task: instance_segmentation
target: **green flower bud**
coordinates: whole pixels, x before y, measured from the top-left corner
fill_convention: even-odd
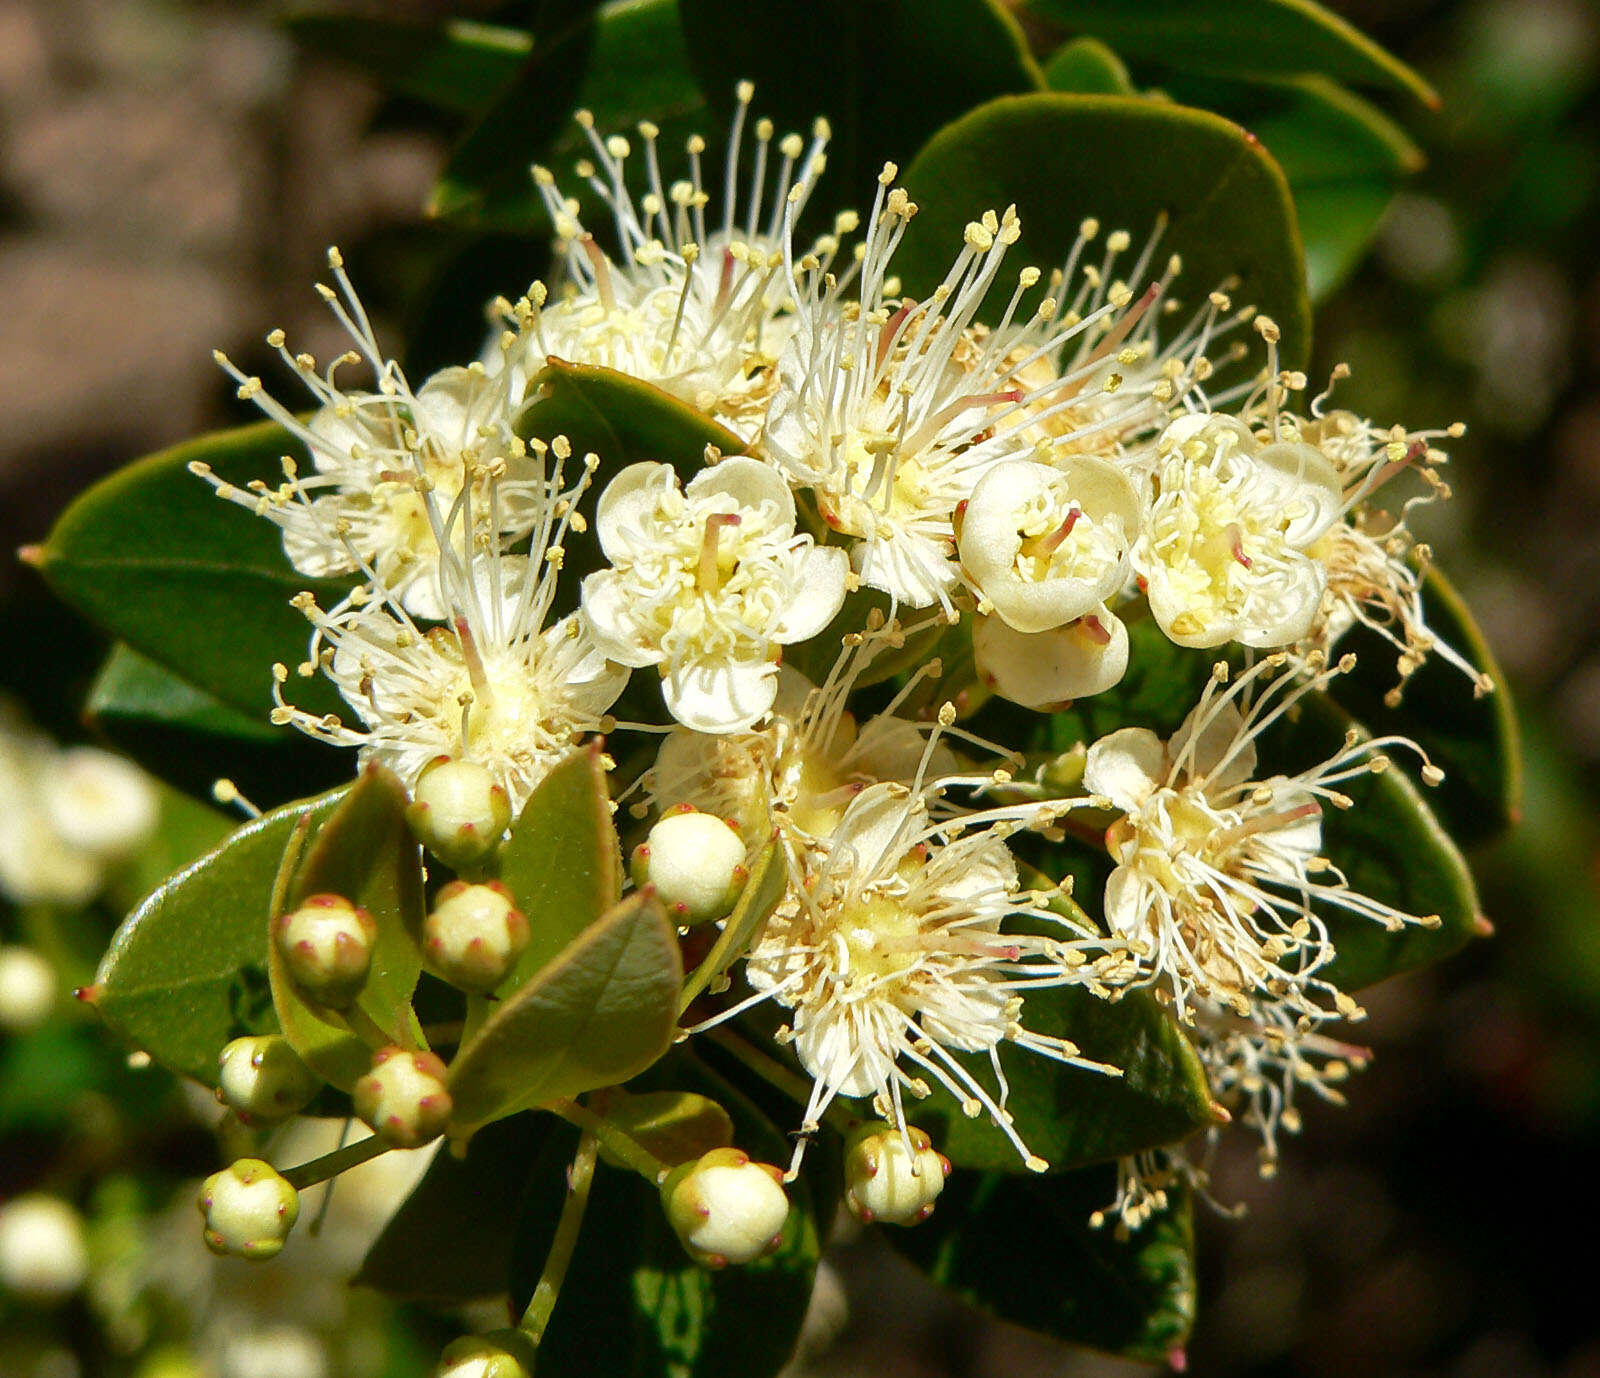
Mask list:
[[[274,926],[274,939],[296,985],[309,999],[334,1009],[348,1008],[363,988],[369,973],[378,928],[372,916],[340,895],[319,894],[308,897],[300,907],[279,917]]]
[[[671,918],[681,924],[699,924],[725,916],[732,909],[748,877],[745,842],[735,828],[722,819],[684,805],[669,812],[651,830],[646,841],[633,851],[629,871],[638,886],[652,885]]]
[[[415,1148],[441,1135],[454,1108],[446,1083],[447,1070],[443,1062],[431,1052],[409,1052],[394,1046],[374,1053],[371,1070],[356,1083],[351,1096],[357,1113],[379,1136],[395,1147]]]
[[[505,1329],[478,1335],[461,1337],[446,1347],[435,1370],[435,1378],[533,1378],[536,1350],[528,1336],[518,1329]]]
[[[511,822],[511,806],[505,790],[482,764],[440,756],[420,773],[406,817],[414,835],[428,850],[451,867],[458,869],[481,860],[493,849]]]
[[[243,1120],[272,1121],[295,1113],[311,1101],[321,1086],[321,1080],[303,1062],[286,1039],[278,1034],[233,1039],[221,1051],[218,1099],[238,1113]]]
[[[933,1149],[928,1134],[912,1126],[903,1132],[882,1121],[860,1125],[847,1140],[844,1158],[846,1185],[845,1200],[852,1212],[863,1221],[910,1226],[928,1218],[951,1170],[951,1162]]]
[[[204,1241],[215,1254],[239,1256],[259,1262],[279,1254],[299,1214],[298,1192],[265,1161],[246,1157],[206,1179],[197,1202],[205,1218]]]
[[[487,994],[501,983],[529,943],[530,931],[526,918],[515,907],[511,891],[498,881],[472,885],[458,880],[443,887],[422,927],[423,946],[431,963],[443,978],[465,991]]]
[[[773,1251],[779,1244],[789,1210],[781,1168],[753,1161],[740,1149],[716,1148],[697,1160],[674,1169],[661,1184],[664,1212],[689,1254],[701,1265],[712,1268],[751,1262]]]

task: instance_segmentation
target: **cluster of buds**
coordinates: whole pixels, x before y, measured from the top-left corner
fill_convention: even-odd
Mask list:
[[[926,1132],[911,1126],[900,1130],[880,1120],[860,1125],[847,1139],[844,1160],[846,1184],[845,1200],[851,1211],[863,1222],[910,1226],[928,1219],[952,1169],[950,1161],[934,1149]]]
[[[217,1100],[233,1109],[243,1121],[270,1123],[298,1112],[313,1100],[322,1082],[281,1035],[245,1036],[231,1041],[220,1052]]]
[[[390,1046],[373,1054],[371,1070],[353,1087],[352,1098],[357,1113],[386,1143],[399,1148],[416,1148],[437,1138],[445,1129],[454,1106],[446,1083],[447,1069],[439,1057],[431,1052],[414,1052]]]
[[[306,898],[299,907],[278,917],[272,930],[278,950],[295,984],[308,999],[332,1009],[347,1009],[362,991],[369,975],[378,929],[372,915],[340,895],[316,894]]]
[[[728,915],[748,879],[745,842],[734,825],[714,815],[697,811],[692,805],[682,804],[669,809],[630,856],[630,874],[638,887],[652,886],[667,912],[681,925],[699,925]]]
[[[457,870],[477,864],[489,855],[511,823],[512,811],[508,794],[487,768],[477,762],[440,756],[422,771],[415,784],[407,818],[415,837],[436,857]]]
[[[754,1161],[740,1148],[715,1148],[694,1161],[677,1166],[661,1183],[661,1197],[666,1216],[690,1256],[709,1269],[752,1262],[777,1249],[790,1211],[781,1168]]]
[[[531,938],[527,920],[516,907],[511,891],[498,881],[475,884],[457,880],[443,887],[423,925],[422,944],[431,965],[442,978],[463,990],[484,995],[493,990],[507,977]]]

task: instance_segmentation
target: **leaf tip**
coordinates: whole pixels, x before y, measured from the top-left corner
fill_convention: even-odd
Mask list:
[[[18,548],[17,557],[22,563],[34,568],[41,568],[45,561],[45,547],[41,544],[28,544]]]
[[[92,1007],[97,1005],[104,993],[104,987],[97,982],[74,988],[73,995],[75,999]]]
[[[1494,937],[1497,928],[1488,916],[1480,913],[1473,919],[1473,931],[1475,935],[1484,938]]]
[[[1230,1111],[1219,1103],[1212,1101],[1207,1108],[1207,1113],[1213,1124],[1220,1126],[1224,1126],[1232,1122],[1233,1117]]]

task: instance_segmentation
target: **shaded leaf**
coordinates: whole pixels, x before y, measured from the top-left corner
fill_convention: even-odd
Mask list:
[[[231,1038],[277,1030],[267,971],[267,926],[273,882],[285,847],[301,815],[327,816],[347,791],[340,789],[315,799],[284,806],[240,828],[222,844],[155,890],[117,931],[97,973],[91,1003],[114,1030],[174,1070],[215,1085],[218,1053]]]
[[[532,50],[532,35],[518,29],[467,20],[430,24],[372,14],[357,16],[342,13],[305,11],[288,15],[283,22],[296,39],[321,52],[361,68],[379,80],[386,89],[455,112],[475,115],[487,109],[523,68]]]
[[[530,796],[499,855],[499,878],[508,886],[529,922],[531,934],[529,945],[497,991],[503,997],[522,986],[619,900],[622,876],[620,845],[611,819],[605,769],[598,740],[556,765]]]
[[[98,724],[108,719],[148,722],[215,736],[235,737],[258,743],[276,743],[283,740],[286,733],[263,718],[241,712],[123,643],[115,644],[90,691],[84,710],[86,717]]]
[[[1282,172],[1254,137],[1228,120],[1209,113],[1137,97],[1075,95],[1050,92],[994,100],[943,128],[917,156],[902,180],[920,209],[894,258],[909,293],[920,297],[935,290],[961,246],[964,226],[987,210],[1017,206],[1027,261],[1047,264],[1064,258],[1086,216],[1128,231],[1138,245],[1154,230],[1162,213],[1169,217],[1160,245],[1163,255],[1176,251],[1184,262],[1176,289],[1192,311],[1218,286],[1237,277],[1233,298],[1270,314],[1282,328],[1282,354],[1292,365],[1303,363],[1310,344],[1310,311],[1305,291],[1303,256],[1292,202]],[[1009,274],[990,296],[991,317],[1013,289]]]
[[[606,1098],[605,1117],[669,1168],[697,1158],[714,1149],[732,1144],[735,1130],[727,1111],[718,1102],[700,1093],[685,1091],[648,1091],[638,1094],[612,1093]],[[607,1151],[602,1147],[603,1161]]]
[[[1006,1043],[1000,1057],[1012,1092],[1006,1108],[1014,1115],[1014,1127],[1032,1152],[1046,1159],[1054,1171],[1063,1171],[1181,1140],[1214,1121],[1205,1073],[1183,1034],[1146,992],[1134,991],[1111,1003],[1080,988],[1059,987],[1026,993],[1021,1020],[1030,1031],[1067,1038],[1077,1044],[1083,1056],[1123,1069],[1120,1077],[1068,1066]],[[957,1167],[1023,1171],[1023,1159],[1004,1134],[984,1115],[968,1119],[948,1092],[939,1090],[907,1111]],[[993,1085],[987,1057],[960,1055],[980,1084]]]
[[[1058,47],[1043,68],[1045,84],[1051,90],[1084,94],[1132,95],[1136,93],[1125,64],[1110,47],[1094,37],[1080,37]]]
[[[981,102],[1010,93],[1039,89],[1044,83],[1015,19],[995,0],[810,0],[781,0],[753,6],[737,0],[679,0],[691,66],[713,106],[729,109],[736,82],[749,78],[757,84],[756,108],[784,129],[808,129],[817,116],[826,116],[832,127],[828,170],[811,203],[820,212],[866,204],[885,160],[904,166],[938,128]]]
[[[1437,93],[1419,74],[1331,11],[1308,0],[1144,0],[1135,7],[1115,0],[1027,0],[1027,8],[1037,15],[1099,37],[1129,57],[1147,58],[1192,70],[1253,77],[1317,73],[1355,83],[1403,90],[1427,106],[1438,106]]]
[[[950,1178],[929,1221],[910,1229],[885,1228],[886,1239],[934,1280],[984,1312],[1062,1340],[1138,1360],[1162,1363],[1185,1344],[1195,1318],[1196,1282],[1191,1201],[1181,1188],[1168,1189],[1174,1203],[1125,1241],[1117,1240],[1110,1225],[1091,1228],[1090,1217],[1113,1201],[1118,1183],[1112,1169],[1091,1170],[1030,1179],[992,1173],[956,1173]]]
[[[532,1175],[534,1161],[559,1124],[552,1116],[532,1113],[512,1116],[486,1127],[472,1138],[462,1158],[441,1147],[413,1191],[398,1208],[368,1252],[352,1283],[373,1287],[393,1297],[453,1304],[500,1295],[505,1291],[523,1193]]]
[[[785,852],[775,835],[752,863],[748,880],[711,950],[685,981],[678,1005],[680,1014],[718,977],[728,970],[746,951],[767,918],[782,899],[787,887],[788,873]]]
[[[56,593],[133,648],[233,708],[263,721],[271,706],[271,665],[279,661],[294,665],[304,658],[309,635],[303,616],[287,604],[303,588],[335,601],[348,585],[301,576],[285,560],[277,527],[218,497],[186,467],[195,460],[208,464],[220,478],[241,487],[258,477],[276,485],[282,478],[279,456],[299,450],[298,442],[271,422],[210,434],[131,464],[90,488],[69,506],[34,559]],[[311,711],[333,711],[339,699],[321,678],[297,685],[297,699]]]
[[[682,973],[676,934],[653,897],[640,893],[629,897],[578,936],[556,959],[497,1007],[474,1036],[462,1045],[449,1069],[457,1125],[464,1131],[520,1109],[625,1081],[653,1063],[670,1046]]]

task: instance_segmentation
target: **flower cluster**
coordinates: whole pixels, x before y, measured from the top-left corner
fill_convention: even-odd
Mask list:
[[[1395,645],[1402,682],[1435,649],[1484,692],[1488,681],[1426,627],[1411,506],[1444,493],[1437,433],[1382,429],[1302,395],[1305,377],[1279,368],[1276,324],[1214,290],[1175,327],[1179,259],[1155,263],[1161,227],[1130,264],[1131,237],[1086,220],[1060,269],[1009,266],[1024,227],[1011,207],[969,222],[942,281],[908,296],[894,262],[918,209],[886,165],[870,208],[804,244],[796,226],[826,163],[827,126],[806,139],[754,122],[741,86],[717,211],[703,183],[703,141],[689,141],[687,177],[667,184],[657,129],[604,137],[580,115],[593,154],[576,172],[609,213],[611,248],[604,250],[550,170],[536,169],[564,276],[493,305],[503,325],[478,361],[412,385],[380,348],[336,252],[324,294],[354,346],[327,369],[269,336],[318,403],[304,422],[224,360],[240,387],[297,437],[309,460],[284,458],[282,483],[216,488],[279,526],[295,569],[354,581],[332,606],[297,598],[314,631],[299,677],[326,676],[350,708],[345,718],[295,706],[289,666],[275,667],[276,719],[390,766],[430,809],[441,759],[470,765],[485,801],[469,852],[477,860],[557,763],[590,735],[663,733],[656,749],[631,750],[635,816],[662,819],[634,855],[637,883],[661,886],[684,927],[721,921],[764,850],[778,849],[785,888],[733,974],[693,1007],[688,1032],[710,1031],[764,1004],[784,1011],[776,1036],[809,1078],[797,1148],[847,1101],[866,1101],[914,1178],[932,1150],[912,1133],[916,1102],[935,1095],[993,1123],[1030,1168],[1046,1168],[1013,1122],[1001,1050],[1007,1046],[1100,1076],[1119,1070],[1029,1020],[1040,992],[1071,986],[1105,998],[1148,989],[1194,1039],[1220,1099],[1241,1100],[1271,1149],[1300,1083],[1328,1092],[1354,1059],[1328,1029],[1361,1013],[1331,978],[1334,915],[1395,929],[1438,922],[1362,895],[1323,853],[1323,811],[1351,806],[1342,786],[1411,744],[1359,736],[1295,775],[1262,772],[1257,743],[1349,666],[1338,644],[1358,624]],[[1084,744],[1080,785],[1030,794],[1015,789],[1020,753],[959,725],[993,697],[1043,712],[1116,689],[1131,663],[1130,623],[1146,619],[1175,649],[1217,657],[1200,701],[1168,740],[1136,723]],[[623,373],[738,444],[630,462],[530,436],[546,360]],[[1109,867],[1099,927],[1018,855],[1103,830]],[[1159,1189],[1125,1165],[1124,1219],[1140,1219]],[[1409,473],[1419,488],[1389,516],[1378,496]],[[1215,387],[1214,346],[1227,337],[1236,383]],[[1252,328],[1267,358],[1253,380],[1238,369]],[[514,956],[496,962],[462,988],[491,989]],[[335,375],[364,361],[373,381],[351,389]],[[454,865],[441,823],[424,840]]]

